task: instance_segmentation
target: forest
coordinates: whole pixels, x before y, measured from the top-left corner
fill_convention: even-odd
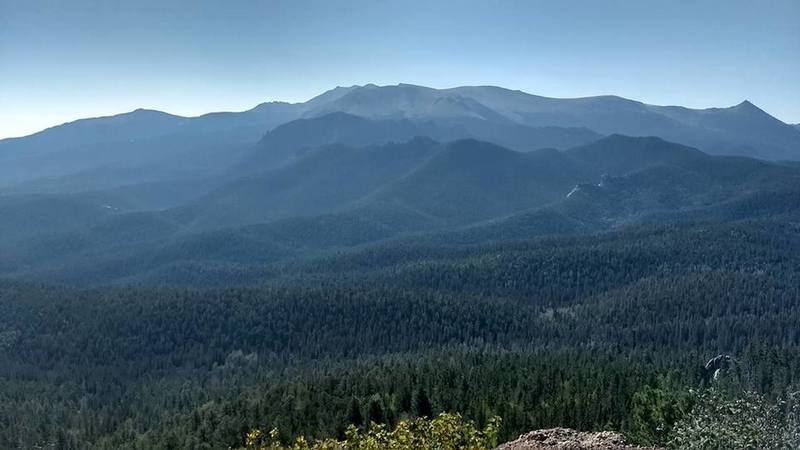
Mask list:
[[[266,267],[261,284],[218,288],[136,286],[71,288],[7,279],[0,289],[0,448],[161,448],[192,449],[242,447],[250,429],[279,430],[281,439],[343,437],[348,426],[364,427],[373,422],[391,427],[402,420],[457,412],[483,428],[492,417],[502,417],[501,442],[531,429],[564,426],[587,430],[611,429],[648,434],[642,401],[654,390],[665,390],[676,397],[712,382],[703,364],[715,355],[731,355],[736,363],[722,376],[743,389],[778,399],[800,384],[800,241],[796,222],[765,219],[718,223],[700,220],[629,226],[607,233],[451,246],[451,234],[427,239],[407,239]]]

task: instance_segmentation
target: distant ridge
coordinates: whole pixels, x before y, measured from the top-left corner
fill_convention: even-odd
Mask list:
[[[240,272],[244,280],[255,280],[264,265],[396,240],[437,245],[465,245],[609,231],[630,225],[700,220],[715,222],[772,217],[779,223],[796,222],[800,173],[796,164],[776,163],[741,157],[712,156],[659,138],[613,135],[566,150],[546,149],[518,152],[484,141],[464,139],[441,143],[426,137],[367,146],[312,142],[289,164],[240,177],[195,180],[190,184],[151,183],[129,188],[67,194],[0,194],[0,274],[25,274],[72,283],[123,282],[171,273],[171,267],[212,267]],[[296,122],[288,128],[318,121],[314,118]],[[334,121],[352,117],[337,112]],[[301,126],[299,136],[309,134]],[[125,174],[109,173],[111,179]]]
[[[566,148],[590,142],[604,135],[653,136],[699,149],[710,154],[746,156],[772,160],[800,160],[800,135],[797,126],[785,124],[746,100],[735,106],[726,108],[691,109],[679,106],[656,106],[615,96],[602,96],[566,99],[550,98],[493,86],[469,86],[441,89],[405,84],[386,86],[369,85],[337,87],[302,103],[266,102],[244,112],[216,112],[194,117],[183,117],[144,108],[112,116],[76,120],[25,137],[0,140],[0,189],[36,180],[68,177],[79,173],[124,171],[147,173],[149,181],[173,180],[177,177],[197,179],[217,175],[226,168],[235,165],[271,130],[298,119],[316,119],[332,114],[343,114],[369,121],[368,128],[383,127],[388,134],[376,138],[344,141],[350,144],[372,144],[425,135],[441,141],[464,138],[486,140],[515,150],[528,151],[543,147]],[[326,143],[337,143],[353,134],[339,135],[339,128],[325,130]],[[126,180],[127,185],[145,180],[132,178]],[[337,123],[330,126],[344,126],[344,120]]]
[[[616,96],[603,96],[561,99],[544,97],[494,86],[470,86],[445,89],[436,89],[406,84],[392,86],[368,86],[352,88],[332,102],[309,109],[303,115],[310,116],[340,111],[371,118],[456,120],[470,118],[477,118],[488,121],[513,123],[535,127],[555,126],[564,127],[583,127],[602,134],[623,134],[633,136],[658,136],[673,142],[694,146],[712,154],[730,154],[751,156],[767,159],[800,159],[800,137],[792,127],[771,116],[747,100],[735,106],[724,108],[692,109],[679,106],[656,106]]]

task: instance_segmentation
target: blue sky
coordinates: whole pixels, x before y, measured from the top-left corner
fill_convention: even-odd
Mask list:
[[[598,0],[460,1],[338,1],[166,0],[92,1],[0,0],[0,137],[23,135],[73,119],[124,112],[143,106],[189,116],[217,110],[243,110],[267,100],[303,101],[336,85],[413,83],[435,87],[492,84],[546,96],[567,97],[613,94],[657,104],[678,104],[692,107],[731,106],[747,98],[783,121],[800,123],[800,1],[675,0],[607,1]]]

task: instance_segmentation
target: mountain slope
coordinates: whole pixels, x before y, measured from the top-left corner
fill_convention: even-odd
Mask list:
[[[302,158],[304,152],[323,145],[340,144],[351,146],[362,146],[407,141],[417,136],[424,136],[443,142],[471,138],[488,141],[519,151],[524,151],[542,148],[556,148],[563,149],[594,141],[601,136],[587,129],[581,128],[547,127],[535,128],[517,124],[501,123],[470,119],[439,121],[432,119],[421,120],[399,119],[370,119],[343,112],[334,112],[323,115],[293,121],[280,126],[267,133],[239,165],[240,170],[246,173],[280,166]]]
[[[0,242],[8,242],[35,236],[68,231],[81,228],[105,219],[113,214],[113,210],[98,203],[68,196],[52,196],[26,195],[24,196],[0,197]]]
[[[596,174],[624,175],[629,172],[662,165],[690,166],[702,163],[710,159],[708,155],[696,149],[668,142],[656,137],[632,137],[615,134],[586,145],[565,150],[565,154],[586,164]]]
[[[276,125],[293,119],[297,116],[296,107],[288,104],[273,103],[261,105],[251,110],[239,113],[214,113],[192,118],[180,117],[156,111],[140,110],[113,116],[80,120],[54,127],[26,137],[0,140],[0,188],[39,179],[47,179],[62,192],[72,192],[72,183],[58,184],[59,178],[89,173],[99,170],[121,170],[133,174],[138,171],[143,176],[124,180],[128,184],[154,180],[171,180],[182,177],[204,177],[234,163],[242,153],[266,131]],[[119,186],[113,183],[97,184],[91,176],[81,176],[82,182],[89,190]]]
[[[421,137],[405,143],[362,147],[334,145],[308,150],[299,160],[284,167],[231,182],[184,207],[157,212],[132,213],[102,208],[103,196],[48,197],[50,218],[36,221],[46,228],[26,227],[30,219],[10,220],[28,212],[32,204],[26,198],[6,197],[8,206],[0,222],[5,229],[0,264],[3,274],[83,284],[139,282],[177,284],[213,284],[233,280],[250,283],[266,275],[265,269],[276,262],[318,256],[382,242],[388,245],[472,245],[495,241],[524,240],[545,236],[598,233],[638,223],[722,222],[758,219],[797,221],[799,167],[746,158],[710,156],[691,148],[653,138],[634,138],[617,135],[565,151],[547,150],[519,153],[486,142],[464,140],[443,144]],[[63,227],[61,214],[77,215],[71,226]],[[88,209],[88,216],[69,203],[80,200]]]
[[[426,138],[416,138],[402,144],[390,144],[357,148],[335,145],[305,151],[297,161],[279,169],[250,176],[229,184],[175,213],[184,217],[191,226],[206,228],[251,224],[295,216],[318,215],[371,204],[385,204],[395,208],[412,210],[435,221],[443,221],[453,224],[464,224],[539,206],[564,197],[578,180],[592,180],[596,175],[583,164],[556,150],[541,150],[525,153],[516,152],[493,144],[469,139],[440,144]]]
[[[571,163],[574,179],[594,180],[579,182],[565,195],[556,195],[547,204],[454,231],[439,233],[432,241],[463,245],[479,242],[528,239],[535,236],[597,232],[637,222],[662,223],[676,221],[701,220],[715,223],[735,220],[782,217],[786,220],[796,220],[800,215],[800,169],[747,158],[710,156],[696,150],[654,138],[634,138],[622,136],[611,136],[595,143],[563,152],[563,158]],[[567,164],[561,163],[544,170],[562,173]],[[463,201],[466,205],[481,204],[471,197]]]
[[[416,138],[401,144],[386,144],[381,146],[353,147],[333,145],[308,150],[306,154],[294,163],[278,169],[245,177],[230,183],[185,207],[172,212],[194,227],[207,229],[223,226],[238,226],[300,216],[309,216],[330,213],[354,206],[357,201],[393,180],[403,176],[432,155],[439,144],[427,138]]]
[[[791,127],[768,114],[750,102],[746,100],[737,105],[729,108],[711,108],[703,110],[692,110],[681,107],[650,107],[660,113],[678,120],[687,128],[674,134],[664,133],[659,135],[666,139],[683,142],[703,148],[712,153],[748,156],[769,159],[797,159],[800,151],[800,135]]]
[[[469,97],[455,95],[436,89],[405,84],[393,86],[378,86],[370,84],[363,86],[353,87],[348,92],[332,101],[312,107],[303,114],[308,117],[318,116],[338,111],[369,118],[380,119],[403,119],[422,120],[467,118],[487,120],[497,122],[510,121],[505,116]]]
[[[509,214],[521,210],[541,206],[565,195],[577,180],[589,175],[563,154],[555,150],[541,150],[528,153],[519,153],[488,143],[472,140],[463,140],[447,144],[429,160],[412,173],[374,194],[372,199],[400,205],[449,222],[463,224]]]

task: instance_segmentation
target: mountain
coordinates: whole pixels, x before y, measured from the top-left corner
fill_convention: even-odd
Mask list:
[[[444,145],[438,152],[412,172],[373,195],[374,200],[395,204],[453,224],[464,224],[510,214],[525,209],[539,207],[564,196],[577,179],[585,179],[590,173],[582,170],[581,166],[555,150],[542,150],[526,153],[515,152],[489,143],[473,140],[461,140]]]
[[[325,144],[340,143],[356,146],[404,141],[421,134],[443,142],[468,138],[488,141],[514,150],[527,151],[543,148],[566,149],[595,140],[602,135],[656,136],[714,154],[738,155],[777,160],[800,160],[800,135],[796,127],[781,122],[747,101],[730,108],[691,109],[677,106],[657,106],[613,96],[564,99],[549,98],[492,86],[479,86],[438,89],[404,84],[393,86],[367,85],[335,88],[303,103],[266,102],[246,111],[210,113],[197,117],[184,117],[143,109],[113,116],[77,120],[24,137],[0,140],[0,194],[92,191],[153,182],[192,181],[217,177],[231,167],[257,172],[288,162],[301,150]]]
[[[705,164],[709,156],[695,149],[670,143],[657,138],[633,138],[616,135],[562,152],[552,149],[544,149],[525,153],[517,152],[486,142],[469,139],[440,144],[429,139],[417,138],[404,143],[362,147],[332,145],[319,148],[312,146],[328,140],[325,131],[332,128],[317,125],[333,122],[347,124],[330,133],[352,143],[358,140],[355,136],[389,136],[388,130],[409,130],[394,122],[372,121],[338,113],[295,122],[279,127],[267,136],[272,143],[261,151],[268,153],[278,149],[288,149],[291,142],[309,142],[297,147],[294,162],[276,170],[255,174],[229,184],[200,199],[181,211],[196,226],[207,227],[243,225],[296,216],[323,214],[371,203],[389,204],[397,208],[413,210],[436,221],[461,224],[512,214],[522,210],[536,208],[564,198],[576,184],[597,181],[604,174],[618,175],[666,164],[684,165]],[[297,135],[283,140],[289,132]],[[255,168],[266,164],[250,163]]]
[[[432,245],[466,245],[549,236],[601,233],[642,223],[699,220],[721,222],[767,216],[793,218],[800,168],[796,162],[708,154],[718,151],[774,156],[789,160],[797,130],[774,119],[747,101],[735,107],[702,110],[655,106],[611,96],[576,99],[553,99],[495,87],[464,87],[440,90],[410,85],[384,86],[367,85],[336,88],[301,104],[266,103],[241,113],[216,113],[190,118],[146,110],[64,124],[27,137],[0,141],[0,274],[88,284],[153,280],[166,283],[202,283],[193,273],[203,273],[209,282],[236,279],[252,281],[264,276],[265,266],[390,242],[426,242]]]
[[[291,164],[269,171],[247,176],[227,184],[190,204],[171,213],[195,227],[206,228],[246,225],[299,216],[310,216],[334,212],[356,205],[358,201],[385,185],[404,176],[431,156],[440,144],[428,138],[414,138],[407,142],[361,147],[353,147],[340,144],[333,144],[306,150],[303,156]]]
[[[440,232],[430,237],[429,242],[446,242],[452,245],[468,245],[480,242],[523,240],[541,236],[582,234],[602,232],[637,223],[668,223],[698,221],[717,223],[758,218],[779,219],[791,222],[800,219],[800,170],[773,163],[738,157],[711,156],[693,149],[654,138],[634,138],[616,135],[586,146],[579,147],[563,152],[565,161],[571,161],[573,179],[594,180],[576,183],[565,196],[556,191],[548,203],[505,216],[499,215],[490,221],[478,222],[464,228]],[[559,172],[568,165],[561,162]],[[607,163],[598,164],[598,159]]]
[[[658,138],[633,138],[616,135],[588,145],[569,150],[565,153],[594,167],[595,174],[602,173],[594,182],[577,184],[562,203],[555,205],[553,209],[575,220],[594,225],[595,229],[617,226],[634,221],[660,220],[677,215],[691,214],[732,204],[755,195],[762,195],[791,193],[794,197],[800,184],[800,171],[785,165],[748,158],[708,155],[691,148],[666,142]],[[784,204],[782,211],[790,211],[788,204]],[[756,214],[759,208],[754,208],[749,214]]]
[[[471,98],[458,95],[450,95],[445,91],[419,86],[404,84],[393,86],[379,86],[369,84],[364,86],[354,86],[342,95],[329,102],[313,106],[304,113],[305,116],[317,116],[335,112],[344,112],[364,117],[380,119],[400,119],[425,120],[469,118],[493,121],[509,121],[505,116]]]
[[[284,166],[225,182],[182,205],[147,211],[140,207],[142,202],[154,202],[159,192],[115,190],[66,195],[17,195],[1,197],[0,273],[81,284],[101,284],[143,281],[172,284],[212,284],[235,280],[254,283],[272,264],[380,244],[473,245],[488,242],[531,239],[546,236],[592,234],[638,224],[694,221],[720,222],[782,217],[789,222],[796,219],[800,166],[739,157],[714,156],[657,138],[614,135],[563,151],[552,149],[517,152],[486,142],[469,139],[443,143],[419,136],[406,142],[358,147],[338,144],[307,148]]]
[[[417,137],[406,142],[354,147],[338,144],[307,149],[290,164],[273,170],[247,176],[223,186],[189,205],[171,212],[192,227],[211,228],[246,225],[292,217],[325,214],[373,204],[389,205],[391,209],[410,210],[438,223],[463,224],[537,207],[564,197],[578,180],[590,180],[599,175],[589,170],[585,164],[553,149],[544,149],[525,153],[517,152],[486,142],[468,139],[441,144],[428,138]],[[308,139],[319,139],[319,133]]]
[[[369,85],[351,89],[331,102],[316,106],[305,112],[305,116],[319,115],[335,111],[342,111],[364,117],[420,120],[433,119],[442,121],[472,119],[501,123],[513,123],[536,127],[556,126],[561,127],[584,127],[602,134],[622,134],[636,136],[658,136],[671,141],[697,147],[712,154],[735,154],[771,159],[800,159],[800,137],[792,127],[774,118],[748,101],[729,108],[692,109],[674,106],[656,106],[614,96],[606,96],[566,99],[548,98],[491,86],[460,87],[440,90],[413,85],[381,86]]]
[[[142,109],[114,116],[80,120],[53,127],[26,137],[0,140],[0,189],[28,182],[26,192],[37,192],[41,185],[48,185],[62,193],[111,187],[144,182],[206,177],[234,163],[242,152],[248,149],[271,127],[291,120],[297,116],[293,106],[285,103],[268,103],[241,113],[214,113],[192,118],[183,117]],[[123,173],[127,175],[114,182],[112,177],[96,179],[96,174],[101,171],[107,173]]]
[[[23,196],[0,197],[0,240],[7,242],[25,238],[69,231],[82,228],[101,221],[113,214],[113,210],[101,204],[69,196],[53,196],[25,195]]]
[[[442,122],[431,119],[419,121],[406,118],[398,119],[370,119],[344,112],[333,112],[318,116],[296,120],[277,127],[266,134],[256,146],[239,165],[244,171],[256,171],[279,166],[296,160],[302,156],[304,151],[328,144],[344,144],[350,146],[362,146],[395,142],[403,142],[418,136],[424,136],[443,142],[471,138],[488,141],[519,151],[535,150],[541,148],[553,148],[564,149],[596,140],[602,136],[584,128],[542,127],[538,128],[509,123],[498,123],[472,119],[449,120]]]
[[[426,136],[431,137],[444,133],[434,123],[417,124],[407,120],[372,120],[342,112],[334,112],[317,117],[297,120],[284,124],[265,134],[255,147],[238,165],[245,171],[263,171],[297,161],[303,157],[305,153],[322,146],[337,144],[359,147],[375,144],[386,144],[390,142],[405,142],[416,136]]]
[[[689,166],[710,160],[708,155],[696,149],[668,142],[656,137],[641,137],[637,138],[615,134],[592,143],[566,150],[566,154],[585,163],[594,170],[595,174],[623,175],[634,170],[640,170],[661,165],[670,165]]]

